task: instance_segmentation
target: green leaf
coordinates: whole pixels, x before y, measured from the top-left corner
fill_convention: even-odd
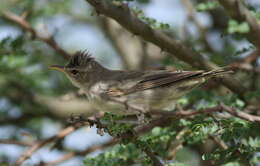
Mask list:
[[[196,5],[196,9],[198,12],[202,12],[215,9],[216,8],[220,6],[220,4],[216,1],[211,1],[207,2],[199,3],[200,4]]]
[[[227,30],[229,34],[239,33],[241,34],[248,33],[250,30],[250,28],[247,22],[242,22],[240,23],[235,20],[229,20],[228,24],[228,28]]]

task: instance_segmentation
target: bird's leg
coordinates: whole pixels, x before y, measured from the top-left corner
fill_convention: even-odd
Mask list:
[[[137,120],[139,125],[148,124],[150,122],[151,116],[150,114],[140,110],[136,109],[134,110],[138,113],[136,114]]]
[[[67,120],[68,123],[70,124],[83,123],[84,121],[85,120],[83,115],[81,114],[77,115],[73,114],[71,114],[69,118]]]
[[[138,124],[145,124],[145,114],[140,112],[141,113],[136,114],[137,120],[138,120]]]

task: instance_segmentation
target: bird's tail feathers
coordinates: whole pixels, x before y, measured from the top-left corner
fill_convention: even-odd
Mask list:
[[[224,67],[217,69],[202,73],[202,76],[205,77],[212,77],[225,76],[226,74],[230,74],[235,72],[231,69],[234,69],[230,66],[225,66],[227,67]]]

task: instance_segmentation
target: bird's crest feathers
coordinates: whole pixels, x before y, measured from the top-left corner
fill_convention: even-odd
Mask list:
[[[70,68],[75,67],[85,66],[94,59],[88,51],[79,51],[75,53],[71,58],[67,66],[68,67]]]

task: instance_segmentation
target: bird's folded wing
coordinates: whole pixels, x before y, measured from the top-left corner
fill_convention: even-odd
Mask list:
[[[194,77],[199,76],[204,72],[202,71],[184,71],[180,72],[169,72],[159,73],[144,75],[140,81],[138,83],[131,87],[127,89],[114,88],[110,88],[108,92],[109,95],[114,97],[126,95],[140,91],[146,90],[149,89],[158,88],[156,87],[170,86],[177,82],[182,81],[186,79],[189,79]]]

